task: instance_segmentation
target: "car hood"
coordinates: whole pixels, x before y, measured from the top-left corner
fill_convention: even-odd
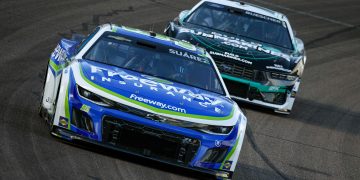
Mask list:
[[[79,60],[72,65],[73,72],[80,72],[75,74],[79,74],[75,78],[78,84],[91,91],[100,95],[118,102],[127,105],[150,112],[192,122],[217,125],[234,125],[240,113],[237,105],[228,97],[190,86],[166,80],[129,70],[108,65],[86,60]]]
[[[226,61],[235,61],[240,64],[260,70],[267,71],[285,73],[291,73],[296,65],[296,60],[300,58],[293,56],[294,51],[288,49],[270,45],[251,39],[223,32],[200,26],[198,26],[186,23],[183,27],[178,27],[178,31],[176,38],[182,39],[190,42],[194,44],[205,48],[212,56],[215,60]]]

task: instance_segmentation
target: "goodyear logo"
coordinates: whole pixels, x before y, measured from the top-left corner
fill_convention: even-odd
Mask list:
[[[223,169],[226,170],[230,170],[230,169],[232,165],[232,161],[226,161],[224,164]]]
[[[62,127],[67,128],[68,126],[68,119],[64,117],[60,117],[59,122],[59,126]]]

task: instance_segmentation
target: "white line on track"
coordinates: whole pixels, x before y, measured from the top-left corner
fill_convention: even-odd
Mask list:
[[[311,17],[325,21],[336,24],[341,25],[343,26],[353,28],[358,26],[344,22],[340,21],[339,21],[324,17],[307,12],[294,9],[283,6],[276,4],[261,0],[252,0],[256,2],[257,2],[271,6],[276,7],[280,9],[286,10],[292,12],[303,15]]]

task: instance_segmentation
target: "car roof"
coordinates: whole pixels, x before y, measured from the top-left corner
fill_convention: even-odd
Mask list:
[[[179,49],[196,54],[200,56],[206,56],[207,52],[204,48],[200,47],[199,47],[188,42],[176,39],[160,34],[151,31],[147,31],[139,29],[129,27],[125,26],[120,26],[113,24],[106,24],[102,26],[99,27],[104,28],[105,28],[107,32],[113,32],[122,35],[126,35],[132,37],[150,41],[156,43],[174,48]]]
[[[253,12],[277,19],[288,22],[288,18],[283,14],[279,12],[268,9],[264,7],[241,1],[235,0],[202,0],[202,2],[208,2],[220,4],[235,8],[240,9],[241,9]]]

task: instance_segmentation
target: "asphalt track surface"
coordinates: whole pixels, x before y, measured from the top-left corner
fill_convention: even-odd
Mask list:
[[[0,161],[0,179],[93,179],[97,180],[118,179],[167,179],[172,180],[203,179],[210,178],[202,174],[95,147],[81,148],[64,143],[50,136],[44,123],[37,115],[37,109],[47,62],[50,54],[61,37],[67,37],[76,32],[88,32],[98,24],[109,22],[161,32],[169,20],[173,19],[181,10],[191,8],[197,1],[187,0],[69,0],[0,0]],[[360,179],[360,21],[360,0],[314,0],[310,1],[296,0],[272,0],[268,1],[256,0],[252,2],[283,12],[287,14],[298,34],[305,42],[308,55],[308,62],[294,109],[290,116],[276,115],[266,109],[240,104],[247,109],[248,125],[246,136],[234,179]]]

